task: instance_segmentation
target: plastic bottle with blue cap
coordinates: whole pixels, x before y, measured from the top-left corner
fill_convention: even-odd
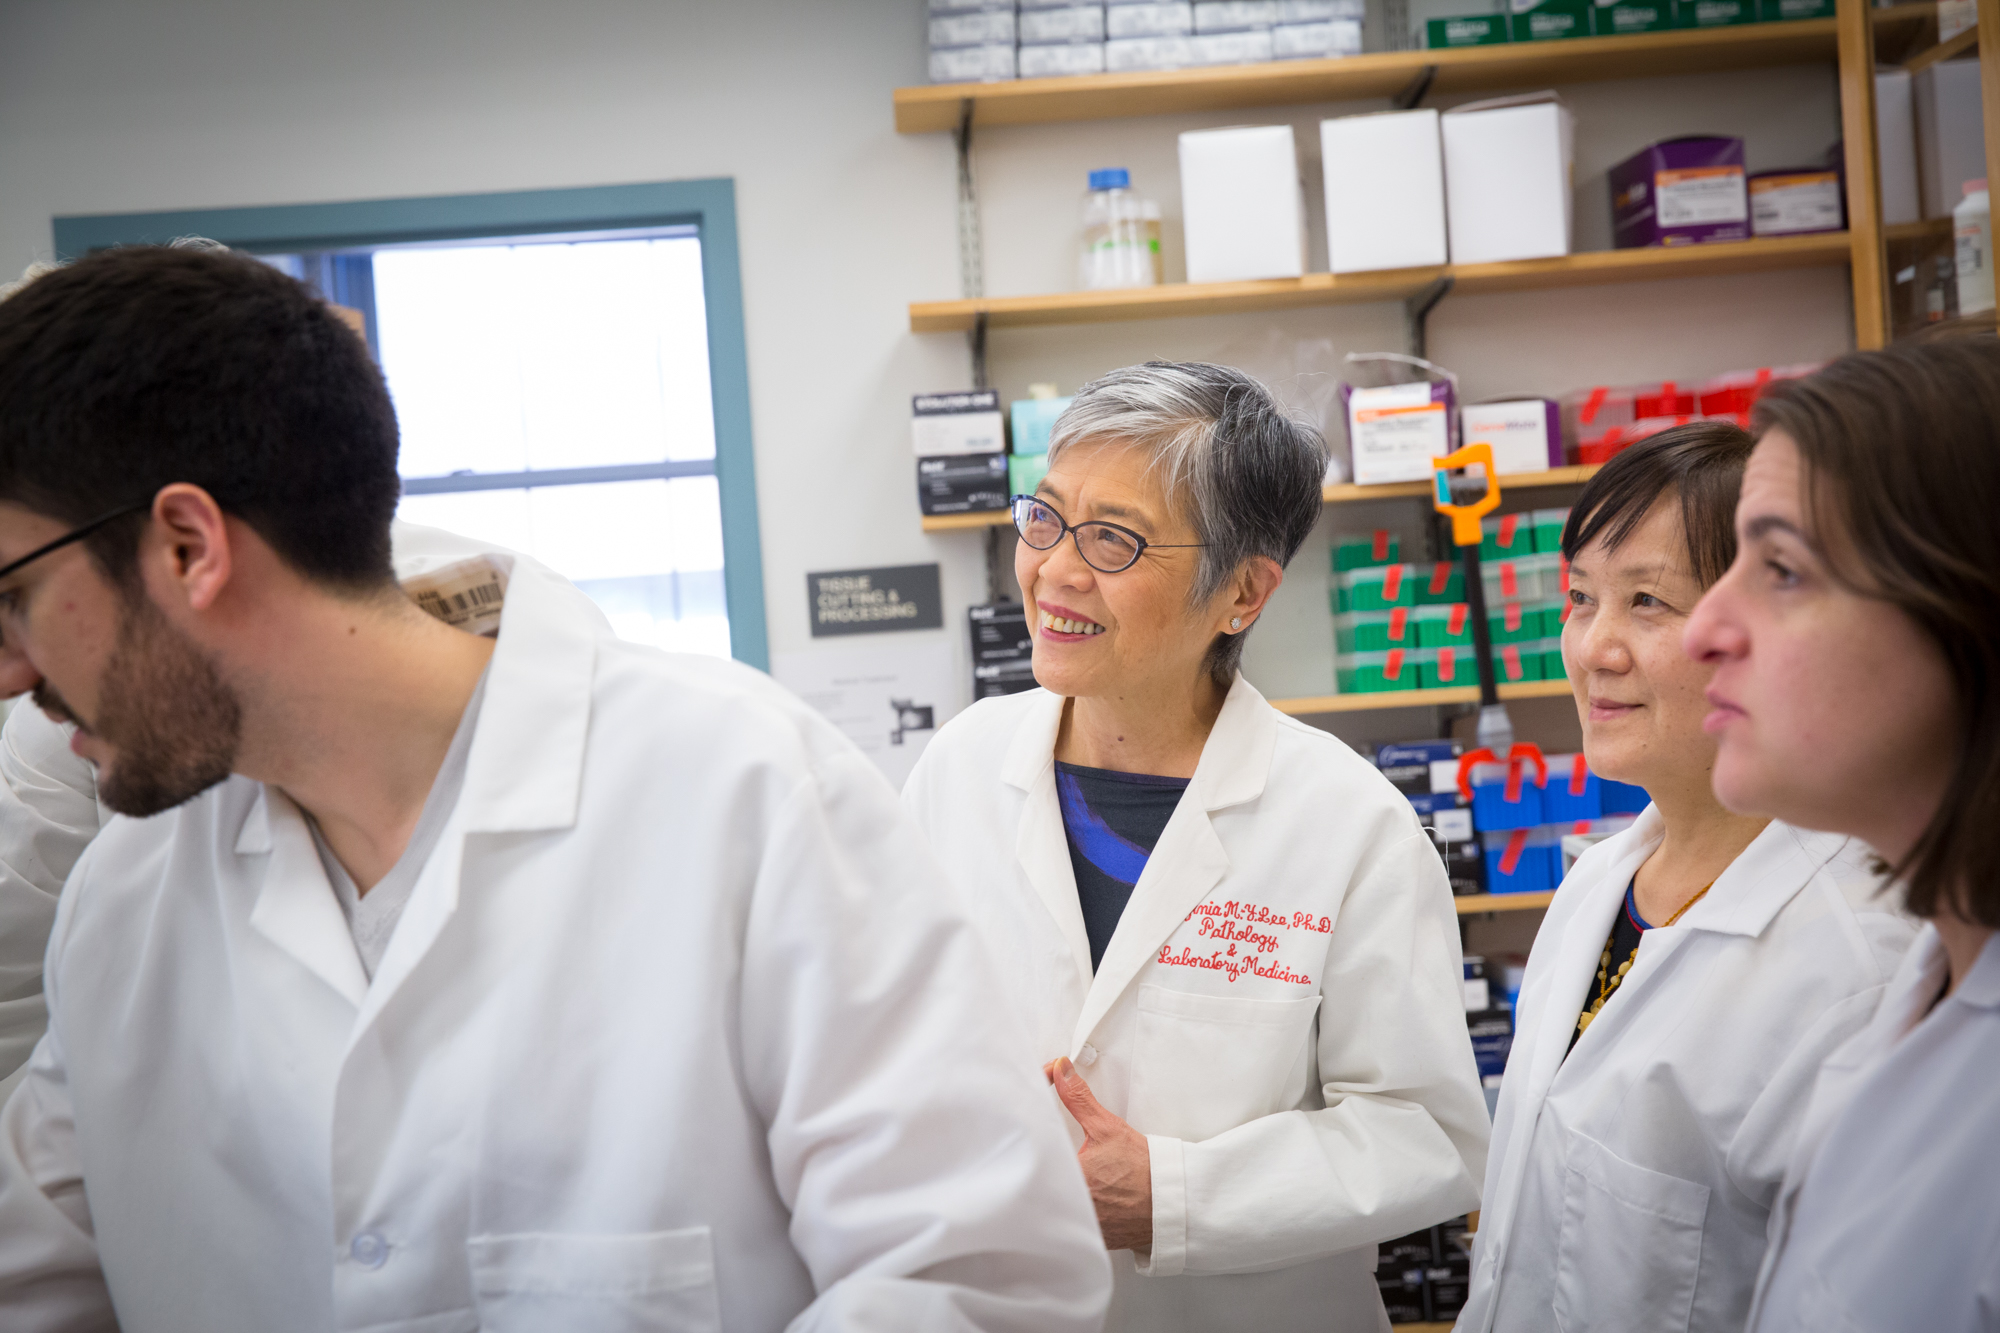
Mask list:
[[[1160,217],[1158,205],[1133,192],[1126,168],[1095,169],[1089,173],[1089,192],[1085,206],[1078,283],[1085,291],[1151,286],[1162,282],[1159,239]]]

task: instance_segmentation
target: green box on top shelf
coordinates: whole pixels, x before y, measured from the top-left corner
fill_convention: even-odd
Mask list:
[[[1336,644],[1339,652],[1385,651],[1395,648],[1412,648],[1418,646],[1417,626],[1411,620],[1412,608],[1397,607],[1386,611],[1360,611],[1337,614],[1334,619]]]
[[[1512,0],[1512,12],[1510,16],[1510,38],[1515,42],[1552,40],[1587,36],[1591,32],[1590,0],[1542,0],[1538,3],[1525,3],[1521,0]]]
[[[1336,656],[1336,681],[1340,693],[1371,693],[1410,690],[1417,687],[1418,668],[1413,658],[1413,650],[1395,649],[1384,652],[1341,654]]]
[[[1384,610],[1415,605],[1415,580],[1413,567],[1405,563],[1343,571],[1335,576],[1336,612]]]
[[[1591,34],[1597,36],[1621,35],[1670,29],[1675,27],[1671,0],[1598,0],[1591,9]]]
[[[1540,650],[1540,639],[1524,643],[1495,644],[1493,652],[1496,681],[1499,685],[1544,680],[1544,655]]]
[[[1542,606],[1535,602],[1516,600],[1489,605],[1488,612],[1490,638],[1493,643],[1522,643],[1540,640],[1544,635],[1545,620]]]
[[[1535,527],[1531,512],[1519,512],[1482,519],[1481,559],[1485,561],[1520,558],[1535,553]]]
[[[1421,605],[1415,610],[1417,645],[1424,648],[1469,645],[1473,643],[1473,628],[1468,604],[1461,602],[1451,604]]]
[[[1541,665],[1542,679],[1557,680],[1566,678],[1566,668],[1563,662],[1560,637],[1543,640],[1538,646]]]
[[[1418,664],[1418,688],[1427,689],[1475,686],[1479,683],[1475,654],[1470,649],[1456,646],[1447,646],[1422,651]]]
[[[1378,529],[1371,532],[1357,533],[1340,533],[1335,535],[1332,550],[1334,571],[1338,573],[1353,569],[1399,563],[1401,559],[1399,536],[1393,532]]]
[[[1679,28],[1707,28],[1758,22],[1757,0],[1674,0],[1675,26]]]
[[[1508,18],[1506,14],[1489,13],[1428,20],[1426,27],[1426,45],[1428,49],[1444,49],[1505,43],[1510,40]]]
[[[1835,17],[1835,0],[1759,0],[1758,7],[1759,18],[1763,21],[1791,21]]]
[[[1455,562],[1439,562],[1416,566],[1417,582],[1415,594],[1416,604],[1420,606],[1458,603],[1465,599],[1463,567]]]

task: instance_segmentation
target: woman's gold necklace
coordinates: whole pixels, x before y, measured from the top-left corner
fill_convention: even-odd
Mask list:
[[[1610,970],[1611,946],[1608,939],[1601,958],[1598,979],[1598,994],[1590,1009],[1580,1015],[1578,1022],[1578,1032],[1587,1030],[1612,994],[1620,986],[1636,960],[1637,948],[1619,965],[1614,975]],[[1697,902],[1703,898],[1715,882],[1711,881],[1676,910],[1661,928],[1672,926]]]

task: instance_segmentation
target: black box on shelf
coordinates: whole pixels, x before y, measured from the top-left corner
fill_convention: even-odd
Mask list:
[[[1377,746],[1375,764],[1393,784],[1407,795],[1427,795],[1439,790],[1438,778],[1445,770],[1432,765],[1451,765],[1454,773],[1457,759],[1463,752],[1463,744],[1454,740],[1445,739],[1386,743]]]
[[[1464,1307],[1469,1289],[1469,1263],[1455,1261],[1433,1266],[1424,1270],[1427,1319],[1433,1322],[1449,1322],[1455,1320]]]
[[[917,486],[921,512],[928,516],[1005,511],[1008,500],[1008,457],[1004,452],[923,457],[917,459]]]
[[[1032,640],[1026,622],[1024,605],[1016,601],[968,607],[974,700],[1019,692],[1036,687],[1032,666]]]
[[[1424,1323],[1428,1318],[1425,1297],[1424,1269],[1416,1268],[1389,1276],[1378,1271],[1378,1288],[1390,1324]]]

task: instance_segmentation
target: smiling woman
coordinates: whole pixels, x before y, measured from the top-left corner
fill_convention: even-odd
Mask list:
[[[1571,590],[1562,643],[1591,771],[1646,788],[1653,802],[1634,827],[1590,850],[1560,887],[1536,938],[1516,1009],[1516,1036],[1499,1099],[1468,1302],[1459,1326],[1468,1333],[1562,1327],[1735,1331],[1747,1314],[1770,1211],[1821,1058],[1864,1021],[1912,931],[1881,903],[1862,847],[1724,808],[1710,789],[1717,745],[1702,729],[1711,668],[1682,650],[1689,613],[1736,555],[1732,520],[1753,440],[1731,424],[1699,423],[1668,430],[1614,457],[1583,490],[1562,537]]]
[[[1376,1330],[1383,1322],[1371,1246],[1466,1211],[1483,1161],[1487,1120],[1465,1029],[1456,918],[1440,860],[1403,797],[1338,739],[1277,713],[1237,670],[1243,643],[1319,515],[1325,445],[1244,374],[1216,365],[1153,363],[1120,370],[1082,389],[1053,429],[1049,471],[1034,496],[1015,497],[1016,573],[1031,613],[1036,691],[980,702],[940,730],[905,786],[905,802],[953,868],[1010,983],[1008,997],[1068,1111],[1119,1285],[1109,1327],[1166,1331],[1223,1328],[1253,1309],[1261,1330]]]

